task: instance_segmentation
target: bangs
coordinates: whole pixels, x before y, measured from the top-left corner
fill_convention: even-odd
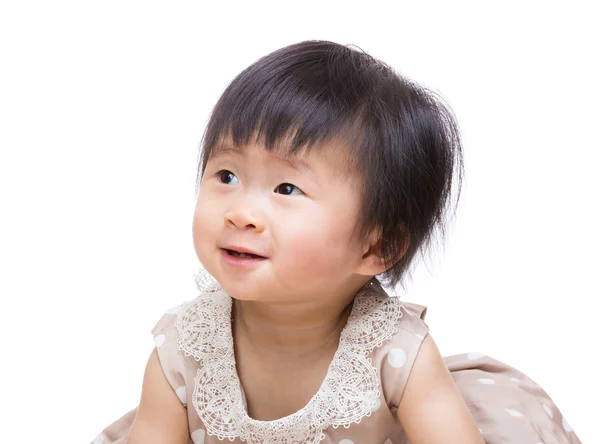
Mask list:
[[[354,70],[347,70],[348,50],[358,55],[362,54],[344,47],[332,49],[331,44],[314,44],[312,51],[293,46],[282,49],[262,58],[238,75],[226,89],[213,110],[203,138],[199,171],[203,173],[211,153],[222,145],[240,148],[250,143],[260,143],[268,151],[276,150],[283,155],[293,155],[302,150],[308,151],[317,146],[334,142],[343,143],[357,151],[365,134],[363,118],[370,94],[369,82],[362,78],[367,74],[359,69],[360,59],[355,63]],[[350,159],[355,159],[357,153],[348,153]]]

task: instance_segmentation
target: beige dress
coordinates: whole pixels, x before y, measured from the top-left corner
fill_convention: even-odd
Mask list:
[[[418,304],[403,302],[397,297],[388,295],[374,278],[356,296],[350,316],[340,338],[339,345],[322,385],[306,406],[295,414],[273,421],[255,421],[247,415],[243,389],[236,373],[231,330],[231,299],[214,280],[204,273],[198,280],[201,295],[192,301],[170,310],[161,318],[152,331],[160,362],[166,378],[188,412],[189,442],[195,444],[237,443],[410,444],[395,414],[420,346],[429,329],[424,320],[427,308]],[[581,443],[556,406],[541,387],[521,372],[488,356],[478,353],[465,353],[444,358],[457,386],[480,429],[486,443],[548,444]],[[125,444],[136,412],[135,408],[110,425],[94,440],[93,444]]]

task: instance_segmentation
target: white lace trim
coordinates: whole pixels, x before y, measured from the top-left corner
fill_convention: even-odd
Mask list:
[[[232,441],[237,438],[248,443],[265,443],[274,444],[298,442],[316,444],[325,437],[323,430],[330,426],[346,428],[370,415],[379,406],[380,386],[376,368],[370,363],[369,352],[391,338],[396,331],[398,322],[402,316],[402,303],[399,298],[388,296],[375,279],[371,281],[356,295],[351,313],[340,337],[339,345],[320,388],[305,407],[293,414],[273,421],[262,421],[253,419],[248,416],[241,386],[236,369],[231,328],[231,315],[232,299],[208,273],[201,271],[196,278],[201,295],[184,305],[177,318],[178,348],[201,364],[195,380],[193,398],[194,408],[206,427],[208,434]]]

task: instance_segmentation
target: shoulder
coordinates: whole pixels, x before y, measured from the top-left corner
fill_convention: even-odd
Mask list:
[[[477,426],[468,409],[433,338],[428,334],[422,342],[397,410],[397,417],[404,429],[410,442],[417,443],[444,442],[477,443],[482,442]]]
[[[180,304],[169,309],[162,314],[152,329],[151,332],[154,338],[154,341],[157,348],[161,347],[168,339],[171,340],[176,339],[176,328],[177,316],[184,306],[186,304]]]
[[[400,306],[400,316],[396,323],[394,333],[389,340],[385,342],[379,347],[373,350],[371,357],[372,364],[379,371],[383,395],[390,409],[397,409],[415,362],[423,344],[429,333],[429,328],[424,319],[427,312],[427,307],[415,303],[401,302],[398,298],[397,302]]]
[[[427,307],[416,303],[408,302],[402,302],[401,307],[402,316],[398,324],[398,330],[404,330],[417,337],[418,339],[423,340],[430,330],[425,320],[427,312]]]
[[[170,308],[160,317],[151,331],[153,336],[157,361],[167,381],[185,407],[192,393],[195,375],[199,367],[198,359],[194,359],[197,352],[203,343],[207,343],[210,336],[206,330],[206,326],[215,325],[205,312],[207,298],[202,295],[195,299]]]
[[[128,442],[135,443],[161,443],[168,442],[187,443],[188,428],[187,423],[187,413],[181,402],[180,395],[172,392],[169,382],[161,370],[156,348],[151,354],[145,370],[140,402],[134,419],[129,432]]]
[[[211,329],[215,330],[215,322],[223,318],[229,321],[228,317],[231,311],[231,299],[222,289],[214,278],[205,270],[201,269],[195,277],[196,286],[200,293],[196,298],[184,302],[171,308],[165,312],[155,325],[152,332],[158,350],[164,345],[175,346],[178,350],[183,350],[186,356],[193,355],[192,347],[198,344],[206,343]]]
[[[399,407],[399,413],[409,404],[413,395],[426,395],[430,393],[429,387],[433,384],[437,384],[438,388],[447,383],[452,382],[451,377],[446,365],[432,336],[429,333],[422,341],[415,359],[405,388],[404,395],[401,400]]]
[[[226,295],[216,294],[203,294],[192,300],[185,302],[166,311],[152,329],[156,346],[160,349],[165,345],[179,349],[187,356],[192,356],[199,362],[203,347],[209,346],[218,336],[228,332],[229,325],[231,309],[231,298]]]

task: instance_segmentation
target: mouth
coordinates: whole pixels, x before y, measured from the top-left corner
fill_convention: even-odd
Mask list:
[[[245,258],[266,259],[264,256],[261,256],[256,254],[244,252],[241,252],[234,250],[224,248],[221,250],[223,250],[229,255],[234,257]]]

